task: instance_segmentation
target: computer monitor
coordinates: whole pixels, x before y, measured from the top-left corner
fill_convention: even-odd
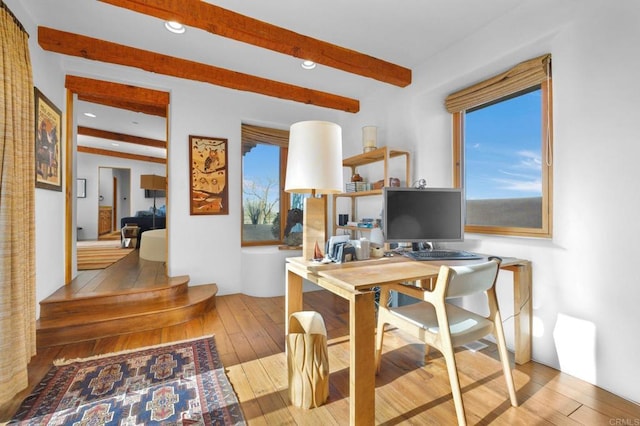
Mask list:
[[[383,230],[386,242],[393,243],[408,242],[412,243],[427,242],[455,242],[464,240],[464,195],[461,188],[426,188],[422,189],[412,188],[386,187],[383,192],[384,204]]]

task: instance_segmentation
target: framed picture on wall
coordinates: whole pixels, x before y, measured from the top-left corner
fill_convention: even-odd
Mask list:
[[[62,191],[62,171],[61,128],[61,111],[47,98],[36,88],[34,88],[35,96],[35,149],[36,187],[58,191]]]
[[[228,214],[227,160],[227,139],[197,136],[189,136],[190,183],[190,215],[224,215]]]

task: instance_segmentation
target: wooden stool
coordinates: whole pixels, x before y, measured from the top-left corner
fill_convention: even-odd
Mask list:
[[[289,388],[289,395],[292,405],[303,408],[312,408],[325,404],[329,394],[329,369],[326,328],[322,317],[319,313],[312,311],[300,311],[292,314],[289,319],[289,333],[287,337],[287,353]]]

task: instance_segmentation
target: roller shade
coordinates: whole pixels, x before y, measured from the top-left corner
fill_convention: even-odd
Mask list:
[[[451,94],[445,99],[445,107],[451,113],[460,112],[493,101],[520,91],[541,83],[551,76],[551,54],[545,54],[545,55],[522,62],[505,72],[461,90]]]
[[[278,146],[285,149],[288,145],[289,139],[289,131],[252,125],[242,124],[241,136],[242,138],[242,154],[244,155],[259,143],[264,143]]]

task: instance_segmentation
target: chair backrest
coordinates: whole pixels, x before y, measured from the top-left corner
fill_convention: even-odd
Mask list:
[[[499,270],[500,259],[493,259],[486,262],[477,264],[451,267],[452,272],[446,296],[447,298],[460,297],[472,294],[483,292],[491,288],[494,284]]]

